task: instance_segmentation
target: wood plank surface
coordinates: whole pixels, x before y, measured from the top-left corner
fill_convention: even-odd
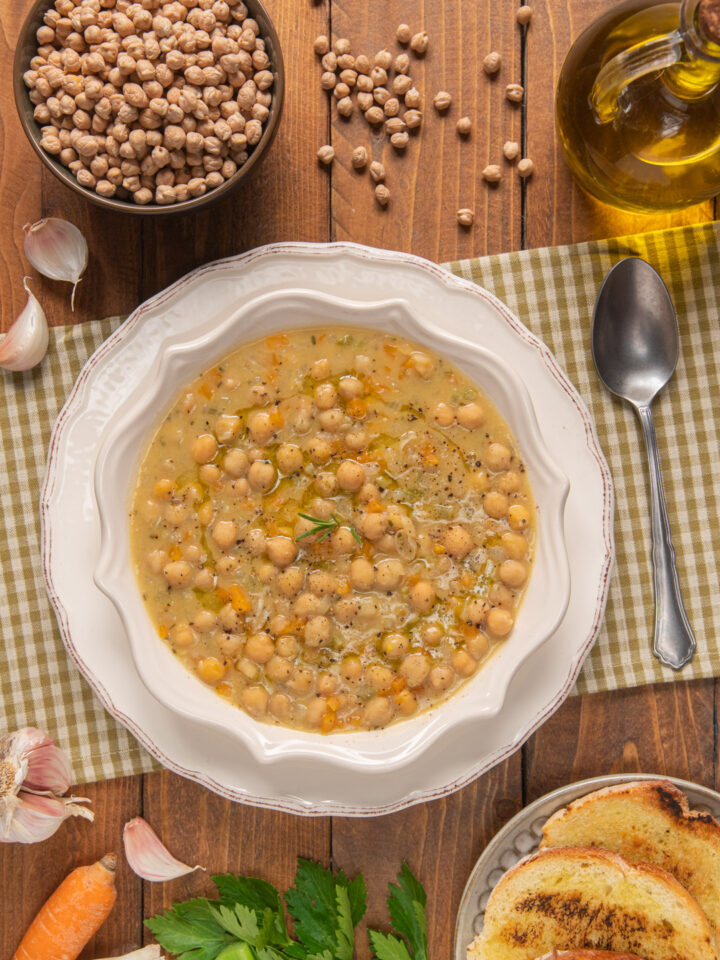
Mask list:
[[[31,0],[0,0],[0,279],[0,328],[5,331],[26,301],[20,280],[28,267],[22,249],[22,224],[52,214],[76,221],[89,239],[91,260],[74,315],[69,312],[69,287],[32,278],[52,322],[68,323],[126,311],[201,263],[277,240],[349,240],[409,251],[439,261],[505,250],[600,237],[711,217],[711,204],[668,218],[630,217],[590,201],[571,182],[554,133],[553,96],[560,65],[573,37],[614,0],[533,0],[534,18],[526,34],[514,22],[515,1],[501,0],[320,0],[266,0],[283,44],[287,77],[285,111],[278,137],[254,177],[230,199],[197,215],[155,220],[106,215],[70,193],[43,170],[24,139],[12,102],[11,61],[16,36]],[[77,788],[93,799],[97,823],[68,822],[50,842],[37,846],[0,846],[0,957],[10,957],[23,931],[45,897],[71,868],[119,847],[123,823],[135,814],[147,817],[178,857],[206,865],[210,871],[230,869],[259,874],[284,887],[290,883],[297,855],[313,857],[352,873],[363,870],[369,887],[369,923],[384,925],[386,887],[405,858],[427,888],[431,958],[450,958],[455,916],[467,874],[489,838],[526,802],[559,785],[585,777],[620,771],[652,771],[719,785],[716,727],[716,682],[685,682],[571,699],[509,760],[453,796],[378,819],[305,819],[232,804],[168,772]],[[424,97],[424,125],[401,156],[356,113],[349,121],[336,116],[335,103],[319,89],[319,63],[312,51],[312,39],[321,32],[350,38],[355,54],[387,47],[397,53],[394,32],[399,21],[429,32],[430,46],[423,59],[412,58],[411,74]],[[141,920],[176,900],[210,889],[207,875],[196,874],[164,886],[142,884],[122,864],[118,907],[83,958],[118,954],[149,939]],[[376,204],[367,172],[358,173],[349,165],[352,148],[362,144],[387,167],[391,201],[384,211]],[[536,174],[523,185],[499,153],[504,139],[518,139],[536,164]],[[495,81],[485,77],[480,62],[490,49],[501,52],[504,66]],[[505,101],[504,85],[516,81],[526,84],[526,103],[516,108]],[[450,91],[454,101],[447,116],[439,116],[430,102],[438,89]],[[315,150],[329,140],[338,156],[329,171],[316,163]],[[498,186],[489,186],[480,175],[486,163],[499,163],[504,174]],[[456,210],[473,207],[476,221],[469,231],[457,227]],[[474,125],[467,141],[456,136],[455,121],[467,113]],[[357,939],[359,960],[370,957],[364,934]]]

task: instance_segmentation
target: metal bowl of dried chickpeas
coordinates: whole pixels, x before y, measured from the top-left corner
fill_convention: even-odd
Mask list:
[[[35,152],[58,179],[92,202],[107,209],[152,216],[204,207],[230,193],[257,165],[273,140],[281,114],[284,90],[284,66],[278,36],[261,0],[54,0],[37,0],[23,24],[14,61],[14,92],[21,123]]]

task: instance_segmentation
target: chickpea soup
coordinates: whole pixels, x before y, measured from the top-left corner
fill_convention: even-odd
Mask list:
[[[153,436],[140,465],[130,516],[133,560],[143,598],[158,633],[186,667],[223,697],[259,720],[325,733],[380,728],[445,699],[480,668],[495,646],[509,636],[531,567],[536,526],[534,503],[520,452],[505,421],[477,385],[448,361],[402,338],[368,329],[318,327],[274,335],[242,347],[186,387]]]

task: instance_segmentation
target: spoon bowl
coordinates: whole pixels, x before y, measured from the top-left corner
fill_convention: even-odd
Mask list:
[[[675,311],[669,294],[662,280],[650,264],[640,258],[626,258],[615,265],[607,274],[600,289],[595,308],[592,342],[593,357],[600,377],[611,392],[632,403],[648,404],[673,376],[679,354],[679,338]]]
[[[636,411],[644,433],[650,467],[650,489],[655,599],[655,621],[653,651],[660,661],[678,670],[692,659],[697,645],[682,602],[663,488],[655,430],[651,409],[652,400],[672,377],[679,355],[679,335],[676,314],[669,294],[662,279],[650,264],[638,258],[626,258],[615,265],[606,275],[597,297],[593,318],[592,349],[597,372],[605,385],[611,392],[630,403]]]

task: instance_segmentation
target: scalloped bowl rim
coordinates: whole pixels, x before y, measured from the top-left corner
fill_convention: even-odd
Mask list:
[[[162,704],[183,717],[235,734],[261,764],[302,757],[349,768],[394,769],[411,762],[440,737],[461,724],[496,715],[502,707],[509,684],[520,663],[552,635],[565,614],[571,592],[563,519],[570,484],[545,447],[528,390],[507,362],[488,349],[449,332],[415,313],[402,297],[373,301],[353,301],[296,287],[262,294],[244,303],[219,323],[211,322],[166,339],[145,380],[137,387],[120,413],[104,430],[94,467],[94,490],[101,531],[100,552],[94,575],[96,585],[112,601],[124,625],[138,672],[148,691]],[[326,324],[388,330],[424,345],[452,360],[482,387],[509,424],[523,454],[538,508],[538,535],[533,570],[513,633],[493,653],[480,671],[447,700],[381,730],[327,736],[259,722],[222,699],[185,668],[164,643],[159,642],[142,600],[131,562],[127,514],[137,469],[152,435],[184,385],[230,353],[268,333]]]

